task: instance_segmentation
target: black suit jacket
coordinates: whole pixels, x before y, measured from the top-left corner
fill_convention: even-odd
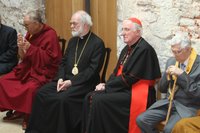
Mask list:
[[[0,31],[0,74],[4,74],[10,72],[15,65],[16,65],[18,61],[17,54],[18,49],[17,44],[17,34],[16,30],[10,27],[1,24]]]

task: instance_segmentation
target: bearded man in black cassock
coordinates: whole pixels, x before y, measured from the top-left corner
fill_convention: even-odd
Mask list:
[[[155,101],[155,93],[154,84],[156,80],[160,78],[161,75],[158,61],[156,53],[152,46],[141,37],[142,25],[140,20],[136,18],[129,18],[131,19],[124,20],[122,26],[122,35],[125,43],[127,44],[122,51],[115,69],[113,73],[110,77],[106,83],[101,83],[97,85],[95,91],[88,94],[85,99],[84,104],[84,113],[82,129],[82,133],[140,133],[140,129],[136,126],[136,117]]]
[[[82,107],[82,103],[85,95],[89,92],[100,82],[100,78],[99,73],[102,67],[104,58],[105,52],[104,42],[100,38],[90,31],[90,28],[92,25],[91,17],[84,11],[77,11],[72,17],[70,21],[73,36],[70,40],[58,72],[57,78],[53,81],[43,86],[37,93],[35,98],[28,128],[25,133],[80,133],[81,117]]]

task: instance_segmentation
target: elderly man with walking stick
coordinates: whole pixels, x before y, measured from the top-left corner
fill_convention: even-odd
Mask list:
[[[167,98],[159,100],[150,107],[147,111],[140,115],[137,119],[137,123],[141,130],[145,133],[159,133],[155,126],[160,122],[165,120],[165,126],[163,132],[166,133],[170,133],[175,124],[182,118],[190,117],[195,116],[197,111],[200,107],[200,63],[200,57],[191,46],[191,41],[188,33],[184,32],[177,32],[170,42],[172,54],[175,56],[170,58],[167,62],[166,66],[166,70],[163,75],[161,79],[159,84],[159,88],[162,93],[167,93]]]

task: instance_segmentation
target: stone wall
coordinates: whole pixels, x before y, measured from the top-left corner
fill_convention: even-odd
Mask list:
[[[37,9],[39,8],[43,10],[44,12],[44,0],[0,0],[0,12],[2,19],[2,23],[10,26],[15,28],[18,32],[25,33],[25,29],[24,28],[21,24],[23,23],[23,15],[27,10],[32,9]]]
[[[174,32],[181,28],[185,28],[190,34],[192,38],[193,47],[197,50],[198,54],[200,51],[199,42],[200,36],[200,32],[199,28],[200,24],[200,0],[117,0],[118,25],[118,36],[120,31],[121,27],[122,20],[131,16],[137,17],[142,20],[143,28],[143,36],[155,49],[158,55],[162,71],[164,70],[164,66],[169,56],[172,56],[169,47],[166,42],[170,39]],[[4,24],[14,27],[19,32],[25,33],[25,28],[18,22],[22,22],[24,12],[28,9],[35,9],[40,8],[44,10],[44,0],[0,0],[0,13],[2,17]],[[119,35],[117,39],[118,54],[124,46],[122,40]]]
[[[164,70],[165,63],[169,56],[173,56],[166,42],[170,39],[177,30],[182,29],[186,30],[190,33],[192,40],[192,44],[199,54],[200,52],[200,28],[199,30],[200,22],[200,0],[117,0],[118,18],[118,34],[119,34],[121,27],[122,20],[131,16],[135,16],[141,20],[143,25],[143,36],[155,49],[158,55],[162,71]],[[117,46],[118,48],[118,54],[124,46],[122,39],[118,36]]]

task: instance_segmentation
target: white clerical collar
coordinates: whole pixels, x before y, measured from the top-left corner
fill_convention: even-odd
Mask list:
[[[83,39],[89,35],[90,31],[86,34],[78,37],[81,39]]]

